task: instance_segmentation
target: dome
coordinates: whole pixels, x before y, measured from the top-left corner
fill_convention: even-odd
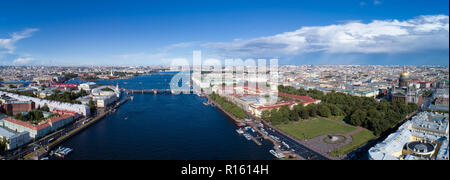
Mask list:
[[[402,77],[408,77],[409,76],[409,72],[405,70],[403,70],[401,74]]]

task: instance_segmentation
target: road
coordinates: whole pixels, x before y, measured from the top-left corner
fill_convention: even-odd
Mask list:
[[[51,139],[55,140],[73,130],[79,127],[83,124],[83,122],[91,120],[93,118],[80,118],[73,123],[67,126],[66,127],[46,136],[28,144],[27,146],[20,148],[12,152],[8,153],[5,159],[10,160],[16,160],[22,158],[26,155],[30,153],[32,153],[37,149],[44,147],[48,144],[50,139]]]
[[[275,129],[271,128],[267,126],[264,126],[264,130],[268,132],[269,134],[279,138],[280,142],[285,142],[290,148],[295,150],[295,153],[307,160],[327,160],[329,159],[305,146],[296,140],[293,139],[279,132]]]
[[[27,145],[25,149],[20,149],[15,153],[11,156],[6,159],[11,160],[20,159],[30,153],[36,153],[36,154],[37,158],[43,154],[37,154],[38,152],[35,150],[45,147],[49,144],[49,140],[51,139],[56,140],[61,137],[65,135],[78,128],[87,122],[88,122],[94,119],[92,118],[82,118],[78,120],[77,120],[73,123],[69,125],[62,129],[55,132]],[[116,109],[126,102],[130,98],[128,97],[123,100],[115,104],[113,107],[109,108],[104,108],[98,109],[96,113],[91,117],[95,117],[98,118],[98,117],[106,115],[110,113],[115,112]],[[48,152],[49,148],[45,150]]]

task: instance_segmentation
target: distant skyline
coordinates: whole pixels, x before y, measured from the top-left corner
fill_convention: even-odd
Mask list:
[[[220,60],[227,58],[278,58],[281,65],[290,64],[297,65],[308,64],[417,65],[449,65],[449,0],[443,0],[344,0],[340,1],[332,0],[303,1],[295,0],[267,1],[247,0],[208,1],[204,0],[182,1],[169,0],[163,1],[129,1],[107,0],[89,1],[85,0],[71,1],[30,1],[17,0],[1,2],[3,9],[0,12],[0,65],[167,65],[171,60],[183,58],[192,60],[192,50],[201,50],[204,58],[216,58]]]

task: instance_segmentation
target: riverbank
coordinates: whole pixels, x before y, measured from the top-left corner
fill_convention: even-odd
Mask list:
[[[251,122],[247,122],[242,119],[237,118],[237,117],[232,114],[228,112],[219,104],[210,97],[208,96],[210,95],[205,95],[209,102],[235,122],[236,124],[240,123],[244,123],[248,125],[254,129],[263,139],[268,141],[272,143],[273,145],[273,149],[275,149],[277,151],[281,152],[286,155],[287,155],[293,159],[303,159],[302,157],[297,154],[290,151],[281,151],[279,147],[280,147],[280,143],[265,134],[258,128],[256,123],[249,121]]]
[[[129,100],[128,96],[126,98],[119,102],[112,108],[102,113],[95,117],[91,120],[84,120],[85,123],[82,123],[82,124],[66,134],[53,141],[46,146],[38,149],[34,152],[30,153],[22,158],[25,160],[37,160],[41,157],[43,156],[47,156],[49,151],[77,134],[99,121],[109,114],[112,113],[118,108]]]

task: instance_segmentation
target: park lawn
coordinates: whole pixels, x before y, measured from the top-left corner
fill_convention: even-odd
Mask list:
[[[317,118],[317,119],[305,121],[306,122],[290,122],[286,124],[282,124],[275,126],[284,132],[295,137],[299,139],[309,139],[326,134],[333,133],[347,133],[352,131],[356,129],[356,128],[349,125],[342,124],[342,123],[327,119],[323,118]]]
[[[358,148],[376,137],[371,131],[366,130],[362,130],[362,131],[352,135],[352,139],[353,139],[351,143],[344,146],[331,152],[330,153],[331,156],[340,157],[338,156],[344,155]]]

